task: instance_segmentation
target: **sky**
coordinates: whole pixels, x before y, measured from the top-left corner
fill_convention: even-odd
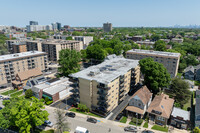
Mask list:
[[[0,25],[13,25],[21,27],[28,25],[30,20],[38,21],[40,25],[47,25],[53,22],[60,22],[64,25],[69,25],[73,27],[102,27],[103,23],[107,22],[111,22],[113,25],[113,27],[136,27],[140,26],[149,27],[165,26],[184,25],[196,25],[194,24],[200,25],[200,0],[0,0]]]

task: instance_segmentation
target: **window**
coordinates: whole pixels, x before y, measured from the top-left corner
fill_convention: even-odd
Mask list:
[[[138,106],[140,107],[141,105],[139,102]]]
[[[157,120],[164,121],[165,121],[165,118],[161,117],[162,116],[157,116]]]

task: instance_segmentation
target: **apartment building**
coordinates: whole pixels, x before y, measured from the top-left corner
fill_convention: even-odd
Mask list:
[[[27,52],[26,43],[24,42],[21,42],[17,43],[13,43],[12,48],[13,46],[12,50],[12,53],[16,53]]]
[[[23,45],[27,42],[25,41],[32,40],[28,38],[19,38],[21,39],[11,40],[6,40],[7,47],[9,52],[12,54],[14,53],[13,49],[13,45]],[[24,50],[24,46],[15,46],[15,50],[17,47],[20,49],[19,47],[22,47]],[[25,50],[25,52],[26,52],[26,51]]]
[[[47,62],[48,62],[46,53],[37,51],[33,51],[29,52],[26,52],[14,54],[4,55],[0,56],[0,85],[10,83],[15,80],[15,77],[17,73],[26,71],[34,68],[38,68],[42,71],[46,70],[47,68]]]
[[[103,28],[104,32],[111,32],[112,30],[112,23],[107,23],[109,22],[103,24]]]
[[[81,41],[67,40],[55,40],[57,39],[53,40],[53,39],[51,40],[46,40],[42,42],[42,51],[47,53],[48,55],[48,57],[49,61],[53,62],[57,62],[59,59],[59,51],[63,49],[67,49],[81,51],[79,50],[83,49],[83,43]]]
[[[93,41],[93,36],[72,36],[73,39],[77,41],[82,41],[83,43],[83,49],[85,49],[89,44],[89,43]]]
[[[38,39],[36,40],[32,40],[26,41],[26,45],[27,51],[41,51],[42,53],[42,47],[41,42],[42,44],[43,39]]]
[[[143,59],[144,58],[150,57],[154,59],[154,61],[161,63],[165,66],[171,76],[171,77],[175,77],[177,75],[179,63],[181,54],[180,53],[164,52],[160,51],[146,50],[137,49],[133,49],[126,52],[126,58],[130,59],[139,60]]]
[[[86,105],[90,110],[99,114],[105,116],[116,107],[124,100],[126,94],[129,92],[130,88],[134,88],[135,85],[139,82],[140,72],[140,68],[138,64],[138,60],[134,60],[126,59],[122,57],[114,55],[111,55],[106,58],[104,62],[98,65],[90,67],[81,71],[71,75],[72,79],[73,79],[75,84],[76,84],[74,96],[76,102],[79,103],[79,102]]]

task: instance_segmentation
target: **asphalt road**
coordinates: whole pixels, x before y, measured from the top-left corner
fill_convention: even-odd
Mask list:
[[[98,122],[95,124],[85,121],[87,120],[87,116],[86,115],[82,117],[81,116],[77,116],[74,118],[67,117],[67,120],[69,124],[69,126],[71,130],[71,132],[69,133],[74,133],[75,130],[77,126],[80,126],[86,128],[91,132],[89,133],[107,133],[109,129],[110,128],[111,128],[111,132],[108,133],[124,133],[124,127],[120,126],[120,124],[116,125],[118,124],[113,124],[113,122],[111,121],[105,121],[103,122],[97,118]],[[46,109],[50,115],[49,114],[49,119],[51,122],[56,123],[55,112],[54,114],[55,107],[54,109],[52,108],[46,108]],[[48,129],[48,128],[49,127],[45,128]]]

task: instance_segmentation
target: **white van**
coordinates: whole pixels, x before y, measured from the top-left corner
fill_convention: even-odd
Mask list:
[[[75,132],[76,133],[91,133],[85,128],[77,126]]]

